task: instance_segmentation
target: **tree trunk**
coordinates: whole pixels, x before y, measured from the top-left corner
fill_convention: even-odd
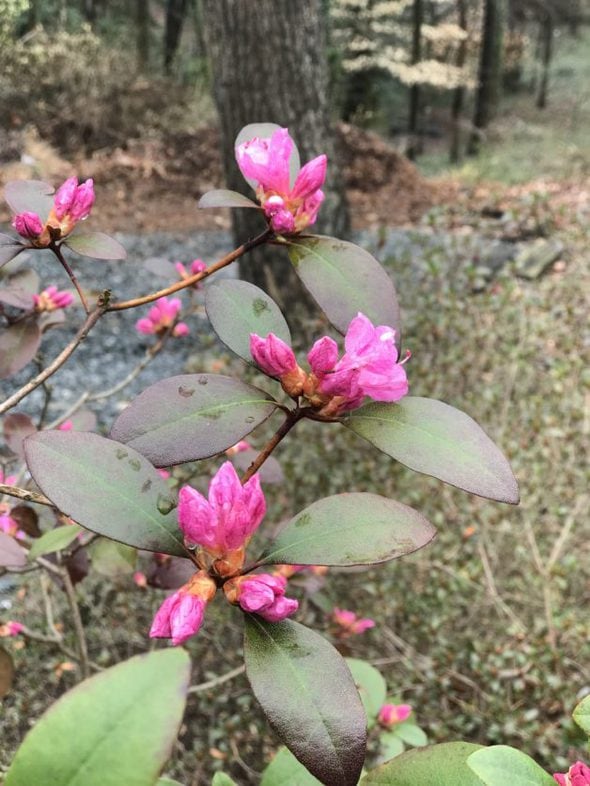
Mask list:
[[[324,189],[326,198],[313,231],[341,236],[348,231],[348,216],[341,173],[335,158],[335,143],[331,128],[327,94],[328,76],[325,35],[325,17],[320,0],[203,0],[203,17],[212,65],[214,93],[221,124],[224,167],[228,187],[251,195],[235,163],[233,143],[241,127],[253,122],[274,122],[289,129],[300,151],[303,163],[321,153],[326,153],[329,161],[327,182]],[[301,326],[311,309],[310,300],[282,249],[266,246],[249,253],[240,266],[242,277],[262,287],[288,311],[289,320]],[[242,242],[260,231],[264,224],[259,212],[250,210],[233,210],[232,217],[236,242]]]
[[[478,79],[479,83],[476,95],[474,118],[474,130],[470,139],[468,153],[472,155],[478,153],[483,130],[487,128],[496,110],[500,94],[504,19],[504,0],[485,0]]]
[[[187,9],[187,0],[167,0],[164,39],[164,71],[166,75],[170,74],[173,61],[179,45]]]
[[[138,69],[141,73],[146,70],[149,64],[150,36],[150,19],[149,0],[135,0],[136,20],[136,33],[137,65]]]
[[[465,96],[465,87],[459,84],[453,92],[451,111],[451,139],[449,155],[451,163],[456,163],[460,161],[461,157],[461,114],[463,109]],[[457,0],[458,22],[462,30],[467,31],[467,7],[466,0]],[[462,69],[465,64],[467,52],[467,39],[465,38],[459,44],[456,61],[456,66]]]
[[[554,28],[553,17],[550,11],[546,11],[542,24],[542,45],[541,49],[542,69],[540,85],[537,96],[536,105],[538,109],[545,109],[547,102],[547,94],[549,78],[549,74],[552,57],[553,45],[553,32]]]
[[[414,160],[420,151],[421,143],[419,132],[420,88],[418,84],[414,84],[410,86],[409,97],[408,134],[409,135],[408,146],[406,154],[409,159]],[[414,0],[413,5],[412,34],[412,41],[411,64],[414,65],[421,61],[421,31],[423,20],[423,0]]]

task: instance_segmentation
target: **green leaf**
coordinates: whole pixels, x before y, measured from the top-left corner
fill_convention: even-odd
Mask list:
[[[219,772],[215,774],[211,783],[211,786],[238,786],[235,782],[231,777],[224,773]]]
[[[389,760],[404,753],[405,747],[403,741],[392,732],[384,732],[379,736],[379,741],[381,748],[380,756],[379,758],[381,762]]]
[[[299,762],[287,748],[281,747],[270,763],[263,772],[260,786],[321,786],[320,782]]]
[[[137,561],[137,553],[136,549],[107,539],[102,538],[90,545],[89,552],[93,567],[96,572],[113,580],[124,578],[133,573],[135,569]]]
[[[391,730],[393,733],[406,743],[414,747],[422,747],[428,745],[428,739],[424,731],[414,723],[408,721],[395,724]]]
[[[360,786],[483,786],[483,782],[472,771],[467,765],[467,758],[474,752],[479,750],[481,746],[465,742],[452,742],[408,751],[368,773],[362,780]],[[513,786],[511,781],[507,781],[502,786]]]
[[[49,531],[33,542],[28,555],[30,560],[34,560],[38,557],[65,549],[76,539],[82,528],[75,524],[60,526]]]
[[[16,568],[25,566],[27,563],[27,554],[12,536],[0,531],[0,567],[12,567]]]
[[[54,188],[49,184],[42,181],[32,180],[20,180],[8,182],[5,187],[4,194],[6,201],[15,214],[26,212],[33,212],[38,214],[42,222],[45,222],[53,205],[53,200]]]
[[[312,630],[290,620],[285,620],[279,623],[270,623],[252,615],[246,615],[246,623],[244,652],[247,674],[256,697],[262,706],[271,725],[282,740],[303,765],[326,786],[355,786],[362,770],[366,745],[366,717],[351,675],[346,664],[334,647]]]
[[[162,380],[147,388],[123,412],[112,427],[111,437],[136,449],[157,466],[168,466],[213,456],[234,445],[269,417],[276,408],[276,403],[263,391],[232,378],[214,374],[195,374],[177,376]]]
[[[396,403],[370,403],[353,412],[343,421],[344,425],[388,455],[416,471],[427,474],[469,492],[495,500],[516,504],[519,500],[518,487],[508,461],[476,422],[464,413],[440,401],[418,397],[406,397]]]
[[[351,243],[326,236],[311,236],[287,240],[289,256],[304,284],[330,321],[341,333],[345,333],[352,319],[361,312],[376,325],[386,325],[396,329],[396,344],[400,339],[400,312],[394,285],[386,271],[374,257],[363,249]]]
[[[82,232],[80,231],[68,236],[65,241],[65,245],[71,250],[81,255],[91,257],[96,259],[111,260],[125,259],[127,255],[125,248],[117,241],[108,235],[101,232]]]
[[[367,662],[363,660],[351,658],[346,658],[346,662],[350,670],[362,701],[368,718],[370,723],[375,720],[381,707],[385,703],[386,697],[386,684],[384,678],[378,670]]]
[[[62,511],[89,530],[137,548],[180,556],[187,555],[173,509],[175,504],[167,484],[145,458],[129,447],[89,432],[65,432],[52,430],[35,434],[25,440],[25,453],[30,473],[45,495]]]
[[[264,338],[271,332],[290,345],[291,339],[289,328],[285,319],[276,303],[261,289],[245,281],[226,279],[209,285],[206,290],[205,303],[207,314],[213,328],[221,340],[234,352],[249,363],[253,362],[250,350],[250,333],[256,333]]]
[[[259,205],[240,193],[235,191],[224,189],[215,189],[205,193],[200,199],[198,203],[198,208],[254,208],[261,209]]]
[[[37,352],[41,339],[41,332],[36,318],[26,318],[7,327],[3,327],[0,333],[0,379],[9,377],[18,372],[31,361]]]
[[[578,726],[588,735],[590,736],[590,695],[584,698],[575,708],[573,712],[573,719]]]
[[[301,512],[283,528],[274,542],[270,544],[261,559],[262,564],[289,564],[343,566],[374,564],[390,560],[415,551],[428,544],[436,534],[434,527],[418,512],[398,502],[370,493],[346,493],[318,500]]]
[[[555,780],[532,759],[524,753],[512,747],[501,745],[497,745],[477,751],[469,756],[467,763],[469,767],[483,782],[487,786],[540,786],[555,786]]]
[[[5,786],[146,786],[152,786],[171,753],[183,715],[190,674],[190,659],[185,651],[178,648],[138,656],[117,665],[83,682],[60,698],[36,723],[17,752],[5,781]]]
[[[274,132],[282,126],[273,123],[253,123],[247,125],[241,129],[235,140],[234,147],[237,147],[244,142],[249,141],[256,137],[262,139],[267,139],[271,137]],[[294,143],[290,158],[290,184],[291,188],[301,167],[299,151]],[[251,178],[244,178],[255,191],[259,182]]]

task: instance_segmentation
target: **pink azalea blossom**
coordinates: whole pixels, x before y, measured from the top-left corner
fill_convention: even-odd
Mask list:
[[[14,637],[25,631],[25,627],[21,622],[9,620],[8,622],[0,626],[0,637],[7,637],[5,636]]]
[[[224,589],[230,602],[238,603],[243,610],[251,613],[255,613],[270,622],[278,622],[293,614],[297,609],[299,604],[297,600],[285,597],[287,581],[283,576],[267,574],[257,574],[250,576],[241,576],[226,583]]]
[[[236,147],[236,159],[243,176],[257,182],[256,194],[274,231],[281,234],[291,234],[298,232],[315,223],[324,195],[321,189],[326,177],[327,159],[325,155],[318,156],[301,168],[291,189],[290,183],[290,160],[294,145],[286,127],[275,130],[269,140],[256,137],[243,143]]]
[[[182,262],[176,262],[174,266],[180,278],[184,280],[192,276],[202,272],[207,269],[207,265],[202,259],[196,259],[191,262],[189,270],[186,267]],[[202,287],[202,283],[198,282],[193,285],[196,290]]]
[[[365,395],[377,401],[396,402],[408,393],[408,384],[406,374],[402,363],[398,363],[398,354],[395,344],[395,331],[387,326],[374,326],[367,317],[360,313],[350,323],[345,338],[345,355],[336,363],[333,344],[316,342],[309,353],[308,358],[313,371],[320,381],[319,391],[325,395],[342,397],[344,401],[343,408],[351,409],[359,405]]]
[[[56,286],[53,285],[48,287],[39,294],[33,295],[36,310],[39,312],[51,312],[60,309],[68,308],[74,301],[74,297],[70,292],[58,290]]]
[[[231,447],[225,450],[225,455],[231,457],[237,454],[251,449],[251,444],[244,440],[242,440],[237,443]]]
[[[254,333],[250,333],[250,349],[253,359],[263,372],[273,377],[279,377],[292,371],[297,368],[297,362],[295,356],[291,347],[273,333],[269,333],[265,339]]]
[[[207,603],[214,597],[216,590],[216,584],[204,571],[200,571],[193,576],[189,582],[167,598],[163,602],[155,616],[150,631],[150,638],[171,638],[174,645],[179,645],[198,632],[202,624]]]
[[[209,488],[208,500],[196,490],[188,486],[182,487],[179,493],[178,518],[180,527],[188,543],[198,545],[217,557],[244,547],[260,524],[266,512],[266,501],[260,485],[259,475],[255,475],[242,486],[232,463],[228,461],[223,464],[210,483]]]
[[[64,182],[56,192],[54,199],[54,203],[53,212],[58,221],[63,221],[67,216],[74,223],[86,219],[89,215],[95,200],[93,180],[89,179],[79,186],[77,177],[71,177]]]
[[[580,761],[578,761],[569,768],[568,773],[555,773],[553,777],[560,786],[590,786],[590,767]]]
[[[332,618],[341,629],[341,635],[347,636],[360,634],[371,628],[375,627],[375,621],[369,618],[360,618],[353,612],[349,610],[341,609],[337,607],[333,609]]]
[[[58,426],[58,430],[63,431],[69,431],[73,430],[74,426],[73,421],[71,420],[67,420]]]
[[[136,322],[136,331],[147,335],[152,334],[160,334],[167,330],[174,322],[182,307],[181,299],[162,297],[156,301],[155,305],[151,307],[147,317],[140,319]],[[179,322],[175,327],[172,334],[177,337],[186,336],[189,332],[189,328],[185,323]]]
[[[397,723],[405,721],[410,715],[412,711],[411,705],[405,704],[396,705],[394,704],[385,704],[380,709],[378,715],[378,722],[385,727],[390,727]]]
[[[34,240],[43,232],[44,226],[38,214],[29,211],[25,211],[16,215],[13,219],[12,225],[18,234],[27,239]]]

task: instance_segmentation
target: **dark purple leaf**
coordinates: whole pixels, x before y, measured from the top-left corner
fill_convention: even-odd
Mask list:
[[[149,585],[161,589],[177,589],[185,584],[195,572],[194,564],[190,560],[179,558],[172,557],[162,560],[154,559],[145,571],[147,580]]]
[[[92,433],[50,430],[36,434],[25,441],[26,460],[32,476],[45,495],[64,513],[87,529],[136,548],[182,556],[186,552],[173,509],[175,505],[168,486],[153,467],[138,453],[129,447]]]
[[[508,461],[477,423],[463,412],[437,400],[419,397],[406,397],[396,403],[370,403],[353,412],[343,421],[344,425],[388,455],[416,471],[430,475],[473,494],[503,502],[517,504],[519,500],[518,486]]]
[[[73,251],[81,255],[97,259],[112,260],[125,259],[128,254],[121,244],[113,238],[101,232],[84,232],[80,231],[68,236],[64,242],[65,245]]]
[[[247,675],[255,695],[262,706],[272,727],[285,744],[303,765],[326,786],[356,786],[364,763],[367,734],[367,718],[352,676],[344,660],[332,645],[314,631],[290,620],[277,623],[269,623],[254,615],[246,615],[244,651]]]
[[[7,567],[16,568],[23,567],[27,562],[27,556],[26,552],[17,542],[12,536],[0,531],[0,567]]]
[[[10,236],[0,233],[0,268],[9,262],[13,259],[26,248],[21,242]]]
[[[20,180],[8,182],[5,187],[4,192],[6,201],[15,214],[26,212],[32,212],[38,214],[42,222],[45,222],[53,205],[53,200],[54,188],[50,185],[42,181],[32,180]]]
[[[31,310],[34,306],[34,300],[33,295],[38,292],[39,284],[39,278],[35,271],[28,269],[24,269],[0,279],[2,286],[0,289],[0,301],[10,306],[27,310]]]
[[[198,208],[261,208],[258,204],[238,192],[225,189],[215,189],[204,194],[200,199],[198,203]]]
[[[6,416],[3,421],[3,430],[4,440],[13,453],[23,460],[24,456],[23,440],[28,436],[36,432],[37,428],[29,416],[23,413],[13,413]]]
[[[178,375],[155,383],[140,394],[118,418],[111,431],[112,438],[131,446],[149,459],[155,466],[166,467],[215,455],[234,445],[269,417],[276,408],[276,403],[265,392],[232,378],[214,374]]]
[[[26,318],[7,327],[0,328],[0,378],[7,378],[16,373],[29,363],[36,354],[41,340],[41,332],[37,318]]]
[[[304,284],[330,321],[341,333],[345,333],[351,320],[360,312],[366,316],[376,325],[386,325],[396,329],[396,342],[399,346],[401,326],[400,312],[394,285],[386,271],[374,257],[362,248],[351,243],[327,236],[310,236],[286,240],[290,259]]]
[[[37,538],[41,536],[41,532],[38,525],[39,518],[37,512],[32,508],[26,505],[17,505],[10,510],[10,516],[18,525],[19,529],[23,531],[32,538]]]

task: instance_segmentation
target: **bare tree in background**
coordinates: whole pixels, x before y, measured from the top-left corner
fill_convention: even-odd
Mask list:
[[[150,13],[149,0],[135,0],[136,24],[136,34],[137,64],[138,70],[142,72],[146,70],[149,64],[150,48]]]
[[[415,81],[409,89],[408,126],[408,147],[406,151],[406,155],[410,160],[414,160],[421,151],[421,142],[419,130],[420,100],[420,85]],[[411,66],[419,63],[422,57],[421,46],[423,15],[423,0],[413,0],[412,25]]]
[[[234,156],[234,140],[241,127],[253,122],[273,122],[288,127],[299,148],[303,163],[321,153],[326,153],[329,161],[325,201],[320,211],[320,218],[313,230],[343,237],[348,229],[348,216],[340,170],[335,160],[335,148],[330,119],[326,46],[326,19],[323,0],[202,0],[203,18],[212,66],[215,98],[220,118],[225,173],[228,188],[249,193],[236,166]],[[264,247],[249,255],[241,267],[242,277],[262,287],[282,305],[297,303],[296,316],[305,318],[305,312],[309,310],[309,300],[282,249],[275,247]],[[259,232],[264,225],[258,211],[233,210],[233,231],[238,242]]]
[[[165,74],[170,74],[173,61],[179,45],[188,4],[187,0],[167,0],[166,7],[166,14],[164,36],[164,52],[163,61]]]

